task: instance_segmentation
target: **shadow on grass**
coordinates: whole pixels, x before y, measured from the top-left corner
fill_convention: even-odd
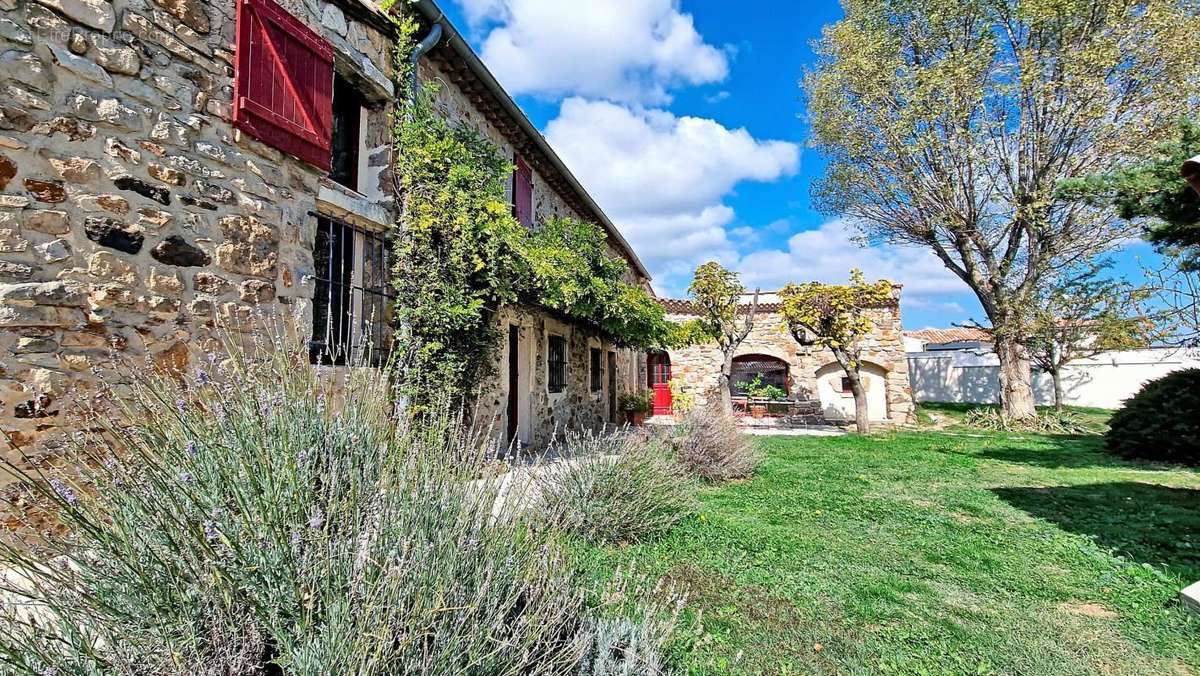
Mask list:
[[[1136,482],[1113,482],[1059,487],[1012,487],[992,489],[1001,499],[1032,516],[1049,521],[1069,532],[1091,536],[1098,544],[1138,562],[1163,567],[1189,581],[1200,579],[1200,490],[1179,488]]]
[[[1173,466],[1126,460],[1107,451],[1102,438],[1094,436],[1070,435],[1040,435],[1028,435],[1033,438],[1050,442],[1049,444],[1017,445],[1010,447],[986,447],[966,453],[977,458],[1033,465],[1051,469],[1100,467],[1122,469],[1160,470],[1177,469]]]

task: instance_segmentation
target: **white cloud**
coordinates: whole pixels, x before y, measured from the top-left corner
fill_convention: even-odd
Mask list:
[[[574,95],[622,101],[657,104],[669,101],[668,91],[674,86],[716,83],[726,78],[729,68],[726,50],[707,44],[695,28],[692,16],[680,11],[678,0],[589,0],[585,2],[557,0],[459,0],[471,24],[485,33],[480,50],[483,59],[507,90],[515,94],[530,94],[553,98]]]
[[[755,139],[746,129],[729,129],[710,119],[683,117],[658,109],[635,109],[611,103],[572,98],[563,103],[559,116],[546,126],[546,138],[617,225],[655,275],[660,288],[672,289],[669,279],[705,260],[715,259],[732,264],[739,258],[728,227],[737,219],[733,209],[722,202],[741,181],[770,182],[796,173],[801,153],[796,143]],[[733,236],[744,242],[745,232]]]
[[[829,283],[846,283],[850,269],[859,267],[870,280],[885,278],[904,285],[902,300],[911,309],[938,310],[961,316],[964,307],[945,296],[970,293],[965,284],[945,267],[931,251],[922,248],[891,245],[860,246],[857,242],[858,232],[847,220],[839,219],[823,224],[819,229],[800,232],[788,239],[786,249],[768,249],[753,252],[741,258],[736,267],[745,286],[773,290],[792,282],[819,281]]]

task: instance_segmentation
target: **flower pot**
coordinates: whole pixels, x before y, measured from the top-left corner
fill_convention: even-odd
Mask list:
[[[635,427],[643,426],[646,418],[646,412],[642,411],[626,411],[626,416],[628,424]]]
[[[761,419],[766,416],[768,408],[765,404],[753,404],[750,409],[752,418],[757,419]]]

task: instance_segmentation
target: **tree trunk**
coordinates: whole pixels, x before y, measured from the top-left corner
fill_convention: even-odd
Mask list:
[[[1061,369],[1056,367],[1051,372],[1053,383],[1055,410],[1062,413],[1063,407],[1063,389],[1061,377]]]
[[[870,433],[870,427],[869,414],[866,393],[858,368],[845,368],[855,405],[855,419],[857,432],[865,435]]]
[[[1001,404],[1005,415],[1014,419],[1028,419],[1036,416],[1035,401],[1032,386],[1032,372],[1030,359],[1026,348],[1011,337],[996,335],[994,348],[1000,363]]]
[[[718,380],[718,388],[722,409],[726,415],[732,416],[733,412],[732,398],[730,386],[731,378],[733,355],[731,351],[723,355],[722,367]]]

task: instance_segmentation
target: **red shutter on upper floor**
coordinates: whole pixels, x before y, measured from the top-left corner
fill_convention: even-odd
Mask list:
[[[516,159],[516,166],[514,175],[513,190],[514,217],[524,226],[531,227],[534,221],[533,199],[532,192],[533,184],[532,169],[519,155]]]
[[[234,109],[234,123],[236,127],[274,147],[328,171],[331,163],[331,151],[333,72],[333,50],[330,44],[271,0],[238,0]]]

